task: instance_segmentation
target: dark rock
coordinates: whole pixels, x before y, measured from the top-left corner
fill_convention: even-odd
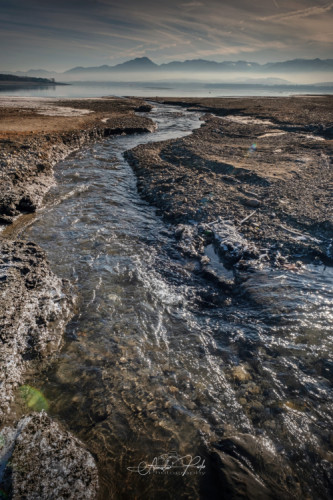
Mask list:
[[[3,214],[1,215],[0,216],[0,224],[4,225],[8,225],[12,223],[12,217],[8,215]]]
[[[150,112],[153,108],[153,106],[149,104],[145,104],[143,105],[142,105],[136,108],[135,109],[136,112]]]
[[[242,198],[241,201],[245,206],[247,206],[251,207],[256,208],[261,206],[261,202],[258,199],[254,198]]]
[[[2,482],[0,475],[1,486],[10,493],[13,500],[56,500],[60,499],[91,500],[96,498],[98,487],[98,476],[96,464],[90,453],[86,450],[81,442],[55,422],[44,412],[44,411],[22,418],[15,428],[4,428],[1,434],[2,440],[2,460],[7,462],[6,469],[2,471]]]
[[[206,449],[203,453],[205,457],[207,474],[203,477],[202,484],[204,491],[210,490],[209,498],[227,500],[245,499],[250,500],[273,500],[302,498],[302,494],[298,480],[282,457],[272,447],[267,445],[261,438],[246,434],[237,434],[226,438]]]
[[[36,210],[37,206],[37,203],[32,200],[31,197],[27,196],[23,196],[19,202],[17,206],[17,210],[18,208],[19,212],[26,213],[32,213]]]

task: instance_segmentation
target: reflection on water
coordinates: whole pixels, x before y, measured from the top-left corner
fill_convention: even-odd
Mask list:
[[[213,441],[234,431],[246,433],[265,439],[268,447],[275,446],[291,466],[308,496],[328,496],[328,471],[332,456],[329,450],[332,426],[332,395],[330,383],[332,372],[332,269],[320,267],[309,267],[299,272],[254,269],[241,275],[238,294],[231,297],[228,306],[205,307],[195,299],[201,293],[212,293],[212,285],[187,271],[193,265],[176,252],[172,234],[155,213],[137,194],[135,177],[121,154],[138,143],[184,135],[200,125],[199,115],[182,112],[181,118],[176,108],[156,108],[153,117],[159,123],[159,131],[152,135],[111,138],[72,156],[58,166],[56,174],[58,183],[49,196],[47,204],[23,235],[36,241],[46,250],[54,272],[76,283],[79,296],[79,312],[68,326],[66,344],[56,362],[43,379],[31,381],[31,385],[40,389],[48,402],[49,412],[64,421],[87,445],[97,458],[101,477],[100,498],[209,498],[199,486],[201,475],[150,474],[146,477],[127,469],[166,453],[198,455],[204,440]],[[207,248],[213,267],[220,266],[212,248]]]

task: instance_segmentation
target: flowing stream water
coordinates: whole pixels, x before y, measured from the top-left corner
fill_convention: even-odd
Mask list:
[[[177,251],[173,232],[138,194],[135,176],[122,154],[138,144],[184,136],[201,125],[200,114],[186,112],[175,107],[157,106],[150,115],[159,126],[154,134],[109,138],[69,156],[54,169],[57,183],[48,195],[47,203],[23,234],[46,250],[53,271],[76,285],[79,310],[67,328],[65,345],[50,369],[29,383],[42,391],[49,404],[49,413],[62,421],[84,442],[97,459],[100,473],[100,499],[211,498],[203,485],[201,473],[180,475],[166,473],[141,475],[134,470],[141,461],[152,462],[154,458],[166,453],[199,455],[203,441],[215,441],[234,432],[254,435],[269,447],[275,447],[291,467],[309,497],[327,498],[329,494],[332,434],[332,389],[330,383],[332,372],[332,269],[321,266],[308,266],[296,273],[290,270],[254,269],[243,274],[240,295],[221,306],[206,306],[196,298],[214,287],[192,272],[197,264]],[[207,250],[214,266],[220,263],[211,246]]]

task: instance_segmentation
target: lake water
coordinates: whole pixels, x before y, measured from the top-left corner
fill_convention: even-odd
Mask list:
[[[333,87],[322,87],[299,85],[285,85],[278,86],[225,84],[216,87],[205,84],[188,81],[189,82],[164,82],[116,83],[79,82],[64,86],[37,87],[24,89],[10,88],[4,90],[0,90],[0,96],[19,96],[75,98],[110,96],[125,96],[152,97],[161,96],[166,97],[170,96],[197,97],[223,97],[252,96],[285,96],[299,94],[333,94]]]

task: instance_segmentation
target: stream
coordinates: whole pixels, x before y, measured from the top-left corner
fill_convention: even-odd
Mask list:
[[[291,270],[255,269],[244,271],[238,297],[234,297],[223,306],[207,306],[197,297],[214,292],[214,285],[192,272],[196,264],[177,250],[173,231],[138,194],[135,175],[123,156],[124,152],[139,144],[185,136],[201,125],[200,115],[170,106],[156,106],[149,115],[159,126],[154,134],[112,137],[74,153],[55,167],[56,184],[47,196],[47,202],[21,236],[36,242],[45,250],[53,272],[75,284],[78,296],[77,313],[67,327],[64,347],[51,367],[28,383],[41,391],[48,402],[50,414],[66,424],[86,445],[96,458],[100,475],[100,499],[153,499],[214,498],[204,481],[204,470],[195,467],[192,474],[174,474],[156,470],[146,475],[137,472],[140,462],[150,462],[164,454],[199,456],[204,442],[218,442],[223,436],[252,435],[270,449],[274,448],[293,471],[290,481],[298,483],[309,498],[329,498],[333,456],[329,449],[333,442],[332,347],[332,298],[333,271],[329,267],[309,265],[296,272]],[[207,250],[213,265],[220,266],[212,247]]]

